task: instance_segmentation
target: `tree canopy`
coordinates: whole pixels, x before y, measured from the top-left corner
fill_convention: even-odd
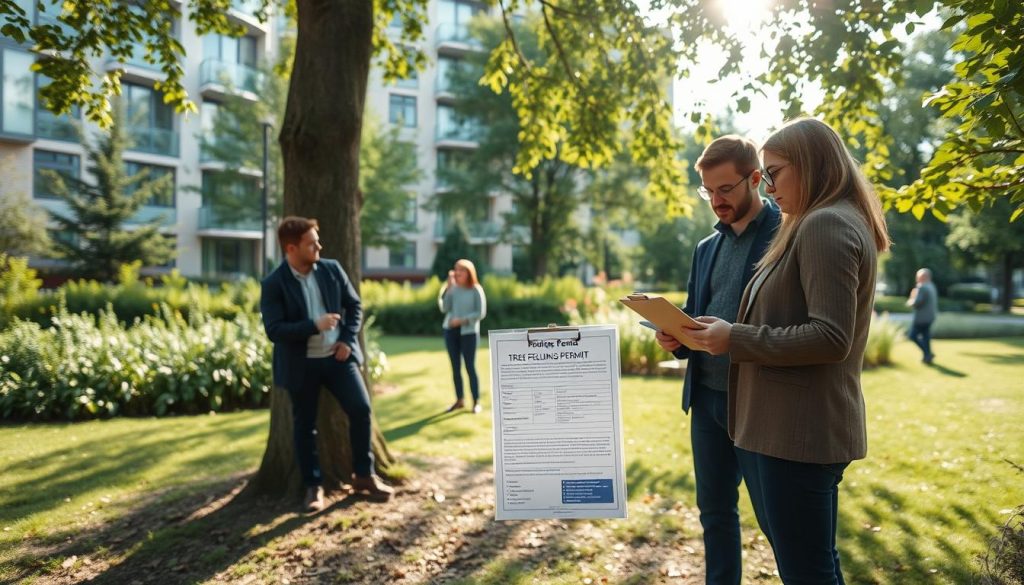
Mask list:
[[[836,0],[825,3],[808,0],[787,0],[774,3],[761,29],[771,32],[763,36],[731,31],[719,3],[706,0],[653,0],[645,13],[636,3],[619,0],[497,0],[508,35],[490,57],[484,82],[495,91],[509,91],[521,123],[516,171],[528,176],[542,161],[555,158],[584,167],[606,166],[623,147],[651,172],[650,190],[686,212],[693,203],[673,188],[681,182],[686,163],[678,156],[680,144],[671,132],[673,114],[665,92],[672,78],[688,76],[696,63],[701,45],[710,43],[727,56],[721,75],[739,74],[744,52],[759,51],[772,64],[748,79],[735,97],[738,111],[748,110],[752,99],[776,92],[790,116],[804,110],[802,89],[817,83],[826,97],[814,113],[837,126],[852,146],[865,146],[865,168],[877,182],[890,178],[889,138],[883,133],[877,107],[891,88],[902,84],[902,35],[911,34],[936,13],[946,18],[941,27],[957,34],[952,49],[959,55],[952,80],[925,100],[954,123],[917,181],[900,189],[885,191],[889,203],[920,218],[927,210],[941,218],[959,205],[978,207],[1002,196],[1011,199],[1014,219],[1024,211],[1024,48],[1024,4],[1002,0]],[[195,108],[181,84],[180,47],[171,25],[180,10],[169,0],[129,5],[88,0],[65,5],[58,22],[33,24],[15,0],[0,0],[4,35],[19,41],[31,41],[40,52],[60,58],[40,60],[38,69],[54,80],[41,91],[49,106],[60,113],[79,103],[92,121],[109,122],[108,99],[118,91],[118,71],[106,74],[98,87],[93,87],[88,59],[107,50],[116,57],[129,57],[135,43],[145,43],[148,58],[161,65],[167,77],[159,86],[168,101],[183,110]],[[423,39],[426,0],[364,0],[372,18],[372,49],[389,77],[404,76],[424,61],[424,54],[406,45]],[[189,12],[200,33],[237,31],[238,26],[225,16],[231,0],[190,0]],[[510,22],[529,10],[540,16],[539,42],[546,50],[540,59],[523,54]],[[711,119],[698,103],[683,109],[708,132]],[[399,41],[390,39],[386,30],[396,15],[402,23]],[[654,22],[650,14],[668,14],[664,22]],[[265,15],[272,0],[264,0],[261,15]]]

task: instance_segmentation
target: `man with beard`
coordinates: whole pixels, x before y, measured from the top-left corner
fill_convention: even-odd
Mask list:
[[[758,188],[762,178],[757,146],[750,140],[733,134],[714,139],[694,165],[703,180],[697,194],[710,203],[719,221],[714,227],[715,232],[697,244],[689,277],[684,311],[691,316],[708,315],[735,321],[742,294],[780,222],[780,211],[773,203],[761,199]],[[737,503],[741,478],[737,455],[727,428],[727,389],[730,362],[727,354],[716,356],[690,349],[660,330],[657,335],[658,344],[679,359],[688,358],[682,402],[683,411],[692,410],[691,438],[695,472],[697,502],[704,533],[707,584],[739,585],[742,576],[740,527]]]

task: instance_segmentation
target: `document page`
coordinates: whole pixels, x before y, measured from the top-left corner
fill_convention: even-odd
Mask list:
[[[493,388],[494,441],[496,500],[496,519],[581,518],[626,518],[626,500],[619,397],[619,365],[617,328],[603,325],[555,331],[533,330],[490,331],[489,335]]]

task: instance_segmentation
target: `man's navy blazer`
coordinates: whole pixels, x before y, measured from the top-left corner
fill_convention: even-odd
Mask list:
[[[260,308],[266,333],[274,345],[273,354],[273,370],[274,384],[289,390],[302,388],[309,337],[319,333],[314,320],[310,319],[302,286],[292,272],[288,262],[284,262],[262,281]],[[340,328],[338,341],[348,344],[352,350],[351,359],[361,364],[363,357],[358,341],[358,335],[362,322],[361,300],[344,270],[336,260],[322,259],[315,263],[316,280],[327,312],[341,314]]]
[[[725,236],[716,229],[715,233],[702,240],[695,249],[687,286],[687,297],[683,311],[694,317],[704,315],[710,300],[710,279],[715,260],[722,240]],[[766,201],[763,220],[758,223],[754,241],[749,252],[742,279],[741,289],[745,288],[753,274],[754,266],[763,256],[781,220],[781,213],[774,203]],[[687,413],[691,405],[693,387],[696,382],[699,365],[690,361],[687,365],[683,388],[682,407]],[[689,358],[691,350],[684,345],[673,353],[676,358],[681,359]],[[736,321],[734,316],[730,321]]]

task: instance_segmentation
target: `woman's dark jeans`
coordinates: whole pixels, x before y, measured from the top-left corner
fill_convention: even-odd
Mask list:
[[[462,401],[464,397],[463,382],[461,372],[460,360],[465,361],[472,397],[475,404],[479,401],[479,383],[475,363],[475,354],[479,337],[478,333],[462,334],[459,327],[444,330],[445,341],[451,364],[457,400]]]

